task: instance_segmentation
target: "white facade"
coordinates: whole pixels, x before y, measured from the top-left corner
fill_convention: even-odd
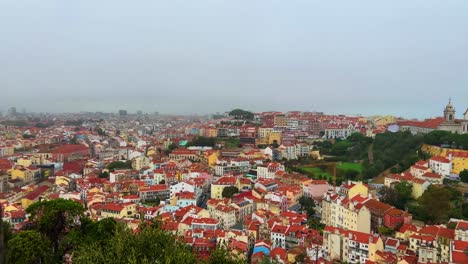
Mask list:
[[[266,166],[258,166],[257,169],[257,176],[260,180],[260,178],[274,179],[275,177],[276,172],[285,170],[284,165],[277,163],[271,163]]]
[[[434,172],[441,175],[445,177],[449,176],[452,169],[452,162],[449,160],[445,158],[440,158],[434,157],[436,158],[431,158],[429,161],[429,166],[433,171]]]
[[[335,127],[326,128],[325,131],[325,138],[330,139],[336,139],[340,138],[341,139],[345,139],[356,131],[352,125],[348,125],[350,126],[343,127],[339,127],[333,128]]]
[[[170,186],[170,195],[171,197],[178,193],[183,192],[189,192],[196,193],[195,187],[185,182],[180,182],[176,184]]]

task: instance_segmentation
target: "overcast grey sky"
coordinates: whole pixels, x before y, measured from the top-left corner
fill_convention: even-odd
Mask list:
[[[280,110],[316,110],[331,113],[391,114],[418,117],[439,115],[451,95],[459,116],[468,106],[468,1],[432,0],[351,1],[273,0],[169,0],[165,1],[149,0],[128,1],[108,0],[51,1],[45,0],[0,0],[0,112],[12,106],[33,111],[67,112],[74,111],[116,111],[121,108],[129,110],[157,111],[165,113],[199,113],[220,112],[239,107],[255,111]]]

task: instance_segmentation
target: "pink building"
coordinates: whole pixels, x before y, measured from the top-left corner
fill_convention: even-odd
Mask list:
[[[315,200],[321,200],[323,196],[330,188],[330,186],[326,180],[315,180],[306,186],[304,186],[304,191],[303,189],[304,196],[309,197]]]

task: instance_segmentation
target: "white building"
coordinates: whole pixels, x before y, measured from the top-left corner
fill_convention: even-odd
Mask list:
[[[276,224],[275,223],[271,231],[271,235],[272,249],[279,247],[282,248],[286,248],[286,234],[288,227],[284,225]]]
[[[284,165],[281,164],[276,162],[272,162],[266,165],[260,166],[257,167],[257,178],[260,179],[262,178],[273,179],[275,178],[275,174],[279,171],[284,171],[285,169]]]
[[[215,169],[215,175],[220,176],[224,176],[225,174],[234,173],[246,173],[250,170],[250,165],[249,160],[248,160],[244,158],[236,158],[238,159],[224,160],[219,160],[216,162]]]
[[[349,136],[357,131],[352,124],[347,125],[345,124],[333,124],[328,126],[325,130],[325,135],[324,135],[326,139],[336,139],[340,138],[341,139],[345,139]]]
[[[170,197],[182,192],[187,192],[196,193],[195,186],[192,185],[186,182],[180,182],[170,186]]]
[[[429,166],[433,171],[434,172],[441,175],[445,177],[449,176],[452,169],[452,162],[448,158],[441,156],[435,156],[429,159]]]

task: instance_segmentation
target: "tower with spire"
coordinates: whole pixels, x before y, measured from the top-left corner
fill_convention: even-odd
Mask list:
[[[444,110],[444,116],[445,122],[450,123],[455,123],[455,110],[451,102],[451,98],[449,98],[449,101],[447,105]]]
[[[452,104],[451,99],[449,97],[449,101],[444,110],[444,121],[438,125],[437,129],[440,130],[448,131],[454,133],[466,133],[465,128],[466,130],[466,127],[464,120],[457,120],[455,117],[455,109]]]

